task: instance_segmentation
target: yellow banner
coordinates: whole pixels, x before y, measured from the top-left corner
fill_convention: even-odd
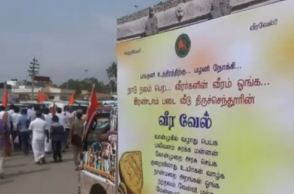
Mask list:
[[[119,192],[130,194],[186,194],[190,193],[211,194],[294,194],[294,38],[294,1],[290,0],[277,3],[188,27],[133,41],[117,44],[118,69],[119,153]]]

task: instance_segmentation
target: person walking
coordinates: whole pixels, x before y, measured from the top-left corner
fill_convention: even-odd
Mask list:
[[[72,145],[73,154],[74,158],[74,163],[77,171],[79,168],[79,155],[82,150],[82,138],[84,126],[84,122],[82,119],[82,117],[83,113],[79,111],[77,112],[76,113],[76,118],[73,122],[70,129],[70,133],[69,137]]]
[[[5,151],[5,135],[8,134],[9,134],[9,128],[7,124],[7,120],[5,120],[8,115],[8,113],[5,113],[0,120],[0,179],[3,179],[4,177],[4,158],[6,154]]]
[[[50,133],[52,143],[53,157],[53,158],[55,162],[60,161],[58,162],[62,161],[62,157],[61,152],[62,144],[64,140],[65,132],[64,126],[59,123],[59,117],[55,115],[52,118],[53,124],[52,122]]]
[[[52,117],[53,116],[49,115],[49,109],[47,108],[43,108],[42,110],[44,119],[46,122],[46,126],[48,130],[49,135],[50,137],[50,132],[52,121]],[[50,138],[48,143],[46,140],[45,145],[45,149],[46,155],[48,152],[48,154],[52,152],[52,142]]]
[[[7,109],[3,106],[0,106],[0,119],[1,119],[6,122],[6,125],[8,128],[6,133],[4,133],[3,138],[3,145],[4,155],[6,156],[10,156],[11,152],[11,150],[12,146],[10,137],[11,135],[11,129],[13,128],[13,124],[11,115],[4,109]]]
[[[59,119],[59,123],[64,127],[64,131],[66,128],[66,118],[64,114],[62,114],[62,109],[59,107],[57,107],[56,110],[57,114],[56,112],[56,117],[57,115]],[[62,150],[64,153],[66,149],[67,139],[66,140],[64,135],[64,139],[62,145]]]
[[[18,125],[17,123],[19,134],[20,145],[22,152],[23,150],[24,155],[28,155],[29,147],[30,136],[28,128],[29,126],[29,122],[27,114],[27,109],[22,109],[21,111],[21,115],[18,121]]]
[[[71,124],[73,120],[72,109],[72,108],[67,106],[66,108],[65,106],[65,113],[64,111],[65,121],[66,121],[65,124],[65,148],[68,149],[68,141],[70,129]]]
[[[52,121],[52,117],[53,116],[49,115],[49,109],[48,108],[44,108],[43,111],[43,116],[46,122],[48,130],[50,129]]]
[[[36,119],[31,122],[29,128],[32,132],[32,147],[34,155],[34,160],[36,164],[41,164],[46,162],[45,159],[45,141],[46,137],[48,142],[49,140],[48,131],[46,128],[46,121],[44,121],[42,117],[42,113],[38,111],[37,113],[36,111]]]
[[[30,117],[30,116],[34,111],[33,110],[33,106],[32,105],[28,105],[27,110],[27,116]]]
[[[34,109],[30,111],[30,114],[28,114],[28,117],[31,123],[33,121],[36,119],[36,113],[39,112],[41,113],[40,108],[41,107],[37,104],[38,105],[34,105]],[[44,121],[45,120],[43,114],[40,114],[43,116],[41,117]]]
[[[15,105],[11,104],[9,107],[8,113],[11,115],[14,113]]]
[[[14,105],[14,110],[11,116],[12,116],[13,126],[13,130],[11,131],[12,137],[12,143],[15,151],[17,151],[21,149],[20,144],[20,140],[18,132],[18,123],[21,116],[19,107],[15,106]]]

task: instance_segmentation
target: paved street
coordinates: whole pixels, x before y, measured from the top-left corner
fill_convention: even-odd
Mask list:
[[[16,154],[6,159],[5,166],[5,170],[6,178],[3,180],[0,179],[0,194],[15,194],[19,193],[28,194],[50,194],[54,193],[59,194],[77,194],[77,174],[74,170],[74,165],[72,159],[72,153],[69,151],[63,154],[63,163],[51,163],[52,159],[51,155],[48,155],[47,158],[48,163],[44,165],[35,165],[32,158],[32,155],[28,156],[24,156],[19,154]]]

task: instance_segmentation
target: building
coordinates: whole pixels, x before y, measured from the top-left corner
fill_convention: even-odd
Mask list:
[[[33,99],[37,99],[38,93],[41,90],[43,93],[47,95],[49,99],[56,100],[68,100],[70,96],[74,91],[73,90],[63,89],[51,87],[47,87],[43,88],[39,87],[36,87],[34,88]],[[18,88],[12,88],[11,92],[13,96],[18,96],[16,97],[20,100],[31,100],[32,88],[29,86],[20,85]]]
[[[113,96],[109,94],[97,93],[96,92],[97,99],[102,100],[109,100],[114,98]],[[90,98],[91,94],[90,92],[86,92],[88,93],[83,93],[80,95],[81,99],[88,100]]]
[[[19,86],[19,82],[17,80],[13,79],[14,80],[8,80],[6,83],[6,84],[11,86],[12,88],[17,87]]]
[[[45,94],[47,95],[49,99],[56,100],[68,100],[73,91],[74,90],[61,89],[57,87],[52,82],[50,78],[51,77],[43,76],[36,76],[35,75],[34,80],[35,85],[33,95],[33,99],[37,99],[38,93],[40,90]],[[6,82],[6,85],[9,85],[11,89],[11,94],[8,96],[11,96],[14,101],[23,100],[29,100],[31,99],[32,91],[31,82],[27,81],[25,82],[27,83],[22,83],[18,81],[15,79]],[[0,85],[0,98],[1,96],[1,83]],[[4,91],[5,93],[5,89],[3,89]]]

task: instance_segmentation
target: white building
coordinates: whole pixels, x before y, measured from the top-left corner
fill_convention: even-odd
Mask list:
[[[38,93],[40,90],[45,94],[47,95],[49,99],[56,100],[68,100],[70,96],[73,92],[73,90],[62,89],[58,88],[53,88],[49,87],[45,88],[40,88],[36,87],[34,88],[33,99],[37,99]],[[32,90],[31,87],[21,85],[17,88],[12,87],[11,91],[12,95],[17,97],[21,100],[27,100],[31,99]]]
[[[8,80],[6,83],[6,84],[11,86],[13,88],[17,88],[19,86],[19,82],[16,80]]]

